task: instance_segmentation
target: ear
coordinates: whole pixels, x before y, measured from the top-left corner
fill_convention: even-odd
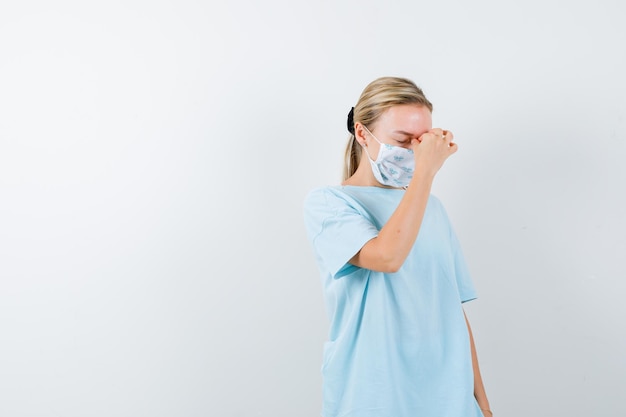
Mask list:
[[[367,146],[367,142],[366,131],[362,123],[358,122],[356,122],[354,127],[355,133],[355,137],[358,142],[360,145],[365,147]]]

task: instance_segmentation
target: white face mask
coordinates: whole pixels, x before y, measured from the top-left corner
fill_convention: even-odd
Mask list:
[[[407,187],[413,175],[415,167],[415,162],[412,150],[398,146],[389,145],[381,142],[364,126],[363,126],[368,133],[380,144],[379,152],[376,160],[374,161],[369,154],[365,146],[364,149],[368,157],[374,175],[378,182],[387,186],[400,187]]]

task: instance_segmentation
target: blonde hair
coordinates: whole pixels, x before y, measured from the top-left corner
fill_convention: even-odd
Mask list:
[[[359,122],[366,126],[371,127],[386,110],[396,105],[413,104],[425,106],[432,112],[433,108],[432,104],[425,96],[422,90],[414,83],[406,78],[392,77],[381,77],[371,82],[363,91],[353,110],[353,118],[352,125],[348,127],[354,132],[354,123]],[[360,162],[362,154],[362,148],[356,139],[354,133],[350,134],[345,153],[345,160],[343,174],[344,181],[354,174]]]

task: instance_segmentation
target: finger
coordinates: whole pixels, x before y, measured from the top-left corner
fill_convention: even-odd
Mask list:
[[[458,146],[457,144],[452,142],[451,144],[450,142],[449,148],[450,154],[454,153],[458,151]]]
[[[444,130],[440,128],[433,128],[428,131],[428,133],[431,133],[440,138],[443,137],[444,133]]]
[[[434,131],[434,129],[432,129],[427,132],[421,135],[419,139],[420,141],[421,142],[425,140],[431,141],[440,140],[441,140],[442,136],[443,135],[439,132]]]

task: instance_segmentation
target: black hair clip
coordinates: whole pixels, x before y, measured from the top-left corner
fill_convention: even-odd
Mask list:
[[[347,127],[349,132],[353,135],[355,134],[354,127],[354,107],[352,107],[348,115],[347,122]]]

